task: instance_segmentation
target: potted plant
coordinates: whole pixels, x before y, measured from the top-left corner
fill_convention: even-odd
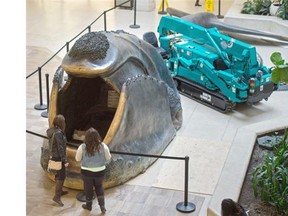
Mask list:
[[[281,5],[281,0],[273,0],[271,5],[270,6],[270,14],[273,16],[275,16],[278,10]]]
[[[271,54],[270,58],[271,62],[275,65],[271,68],[272,76],[272,82],[276,84],[277,84],[280,82],[288,83],[288,62],[283,59],[281,53],[279,52],[275,52]]]

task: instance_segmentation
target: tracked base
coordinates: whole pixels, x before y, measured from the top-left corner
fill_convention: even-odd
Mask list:
[[[173,78],[180,94],[184,95],[196,101],[223,113],[229,112],[235,109],[236,105],[236,103],[230,101],[222,94],[217,91],[211,91],[194,82],[190,81],[187,80],[177,76],[173,77]]]

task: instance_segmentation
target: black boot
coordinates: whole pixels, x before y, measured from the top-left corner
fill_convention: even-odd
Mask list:
[[[98,203],[100,207],[102,213],[105,214],[106,211],[105,204],[104,196],[100,196],[96,199],[98,199]]]
[[[82,204],[82,208],[86,209],[90,211],[92,210],[92,201],[87,201],[86,204]]]
[[[106,210],[105,206],[100,206],[101,211],[104,215],[106,211]]]
[[[53,196],[53,201],[55,202],[60,206],[64,206],[64,205],[61,200],[62,187],[63,187],[64,180],[56,180],[55,193],[54,198]]]

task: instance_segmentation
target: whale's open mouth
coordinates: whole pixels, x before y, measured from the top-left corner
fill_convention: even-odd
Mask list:
[[[63,88],[58,94],[58,112],[64,114],[66,119],[66,134],[68,142],[68,145],[77,146],[83,142],[85,131],[91,127],[96,128],[99,132],[102,138],[104,139],[114,117],[119,101],[119,93],[114,89],[100,77],[90,78],[82,78],[70,76]]]

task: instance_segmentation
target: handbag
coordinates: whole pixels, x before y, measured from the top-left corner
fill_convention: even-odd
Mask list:
[[[62,161],[55,161],[51,159],[50,158],[48,162],[48,166],[47,170],[49,171],[54,170],[61,170],[62,168]]]
[[[58,161],[52,160],[52,156],[50,156],[50,158],[48,162],[48,165],[47,170],[51,172],[52,171],[57,171],[62,169],[62,161]],[[54,136],[55,132],[52,137],[52,143],[51,147],[50,152],[52,152],[52,147],[54,143]]]

